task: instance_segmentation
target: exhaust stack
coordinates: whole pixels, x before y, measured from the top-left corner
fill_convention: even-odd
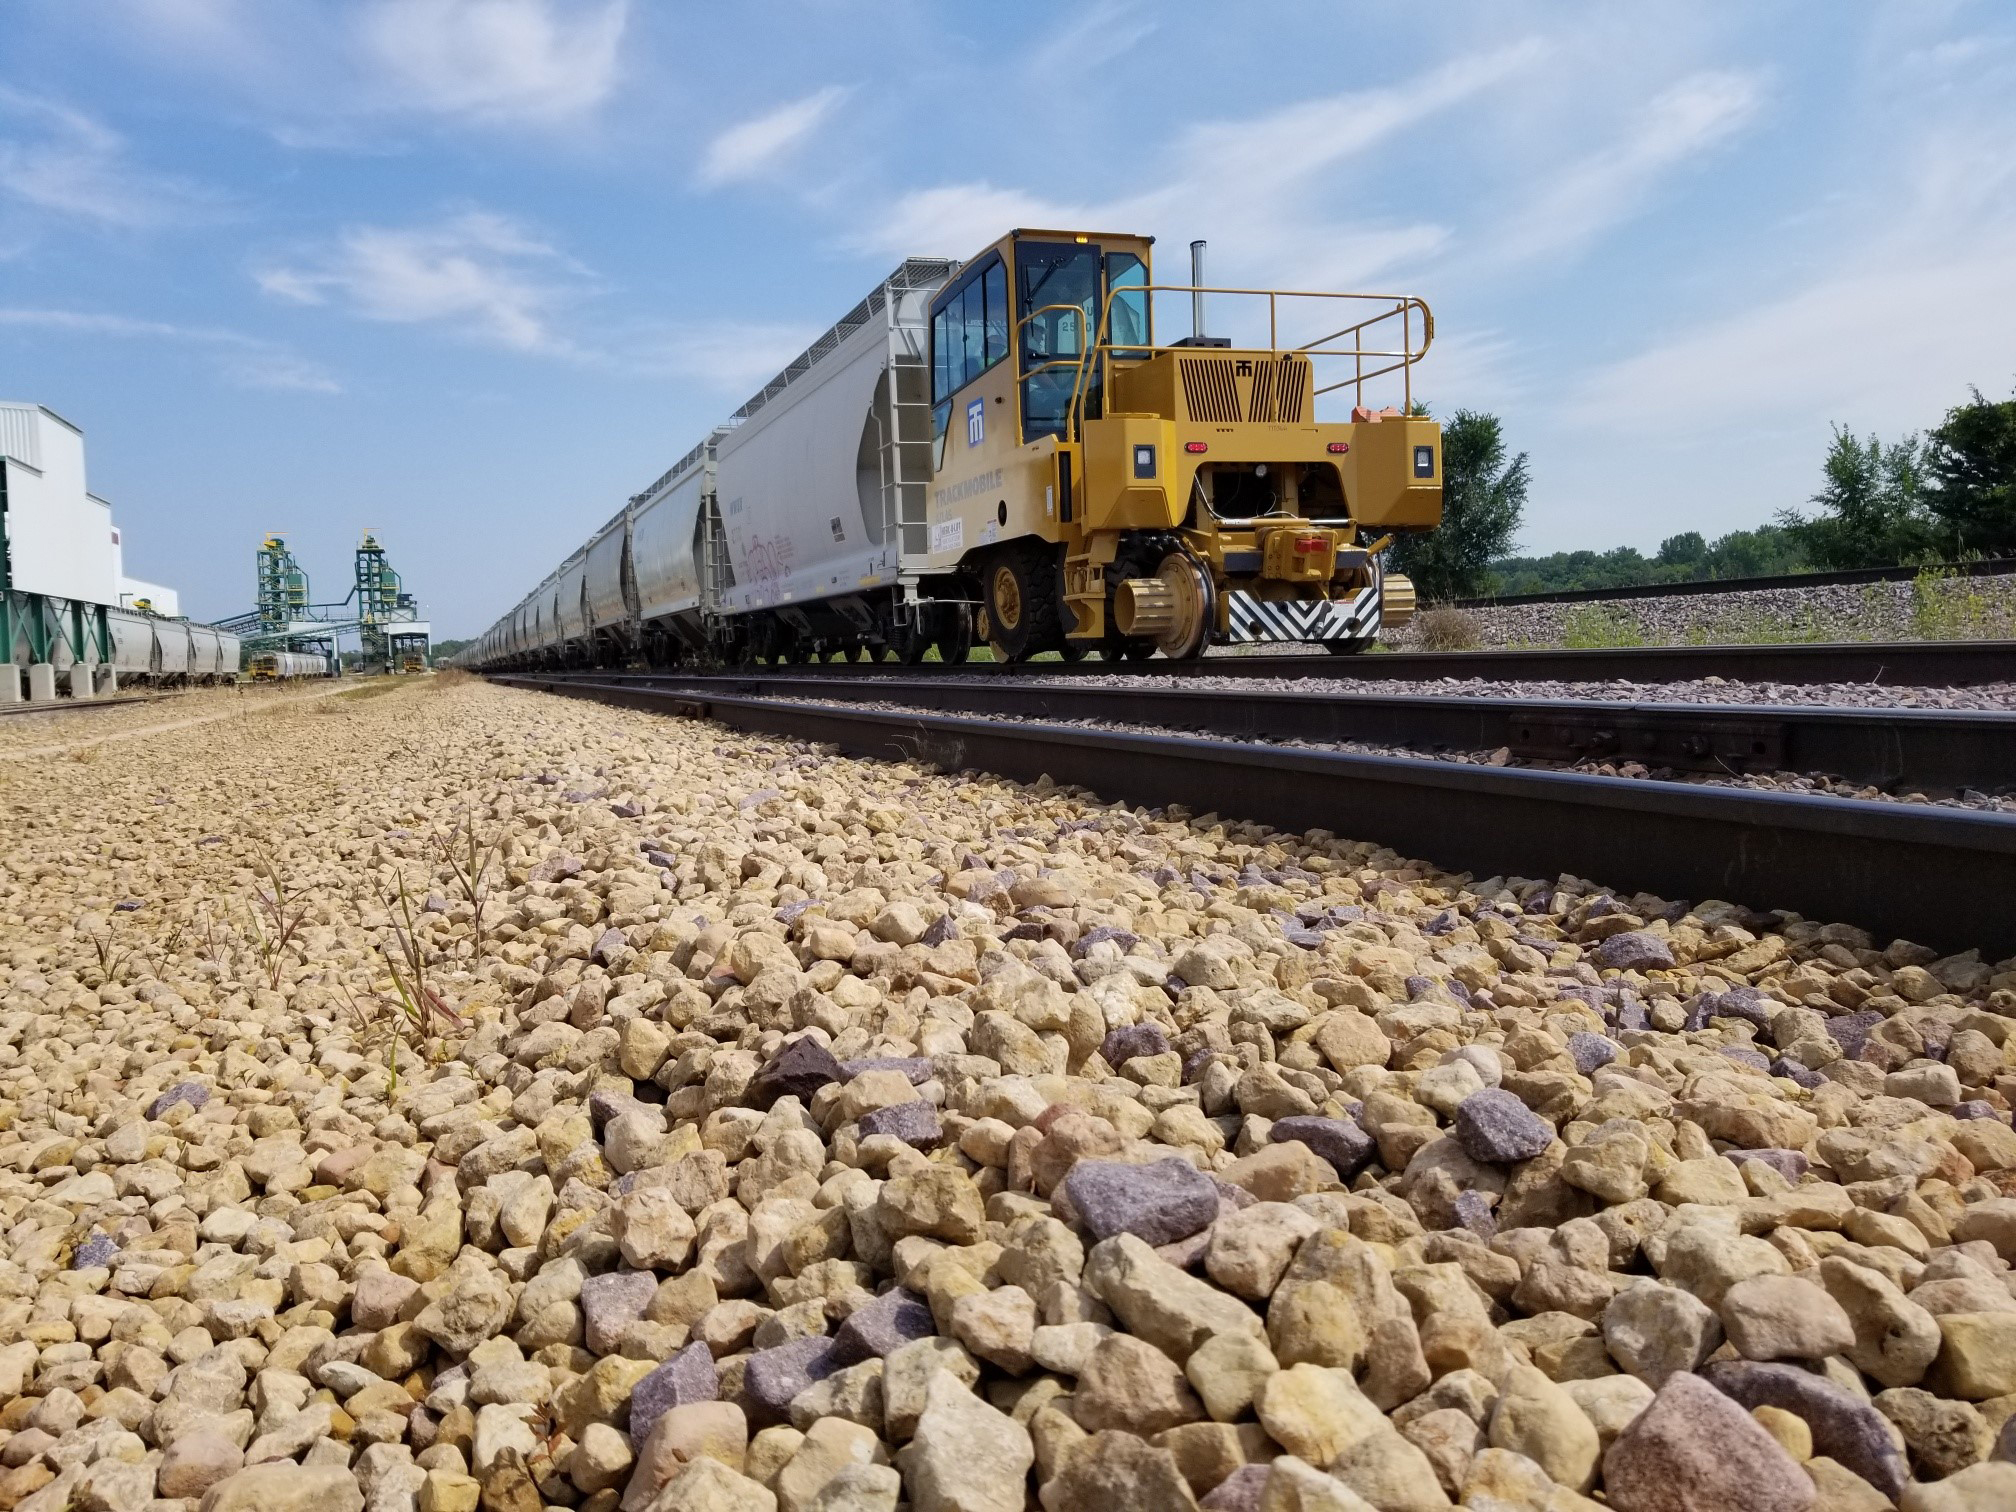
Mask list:
[[[1193,333],[1192,338],[1193,344],[1204,345],[1204,296],[1202,289],[1204,282],[1204,255],[1207,242],[1199,238],[1190,243],[1191,260]]]

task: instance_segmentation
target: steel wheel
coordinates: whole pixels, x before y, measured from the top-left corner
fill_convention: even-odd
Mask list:
[[[1152,636],[1157,649],[1170,660],[1196,657],[1208,643],[1216,622],[1216,593],[1208,567],[1186,551],[1174,551],[1164,558],[1154,577],[1168,589],[1170,609],[1167,626]]]

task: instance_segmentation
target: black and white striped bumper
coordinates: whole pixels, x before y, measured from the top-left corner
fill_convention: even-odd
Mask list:
[[[1376,583],[1347,598],[1334,600],[1264,601],[1245,590],[1229,590],[1225,595],[1229,613],[1229,637],[1232,643],[1275,642],[1313,642],[1359,640],[1375,636],[1380,628],[1380,588]]]

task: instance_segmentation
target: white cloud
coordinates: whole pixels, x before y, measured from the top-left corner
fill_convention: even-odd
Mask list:
[[[621,42],[628,19],[629,0],[378,0],[356,18],[358,44],[366,61],[387,80],[397,100],[433,112],[490,121],[553,121],[581,115],[599,105],[615,86]]]
[[[1878,258],[1872,265],[1839,269],[1804,289],[1724,317],[1588,375],[1577,411],[1600,405],[1605,423],[1639,432],[1707,432],[1740,415],[1746,424],[1781,424],[1830,416],[1896,431],[1921,426],[1961,396],[1964,383],[2000,384],[2016,369],[2015,235],[2005,233],[1991,240],[1962,242],[1944,250]]]
[[[111,228],[142,229],[187,219],[206,206],[206,197],[186,185],[149,175],[130,164],[123,137],[99,120],[57,101],[0,85],[0,123],[9,123],[8,133],[0,136],[0,192],[41,212]]]
[[[1086,224],[1099,213],[1088,208],[1064,206],[1021,190],[980,182],[939,186],[905,194],[871,226],[860,231],[849,243],[859,251],[898,256],[970,256],[1011,228],[1026,226],[1067,227]]]
[[[843,86],[830,86],[723,131],[707,145],[696,178],[702,188],[714,188],[759,177],[775,167],[828,119],[851,91]]]
[[[1546,54],[1545,44],[1531,40],[1454,59],[1401,86],[1342,93],[1290,105],[1251,119],[1201,123],[1179,134],[1157,179],[1145,190],[1087,204],[1063,203],[988,182],[944,185],[907,192],[850,240],[855,249],[888,253],[968,255],[1014,226],[1039,225],[1161,230],[1172,227],[1213,241],[1211,279],[1224,283],[1245,269],[1265,265],[1274,279],[1289,286],[1319,287],[1340,277],[1363,278],[1441,244],[1447,233],[1439,226],[1341,227],[1311,212],[1309,205],[1324,200],[1322,177],[1345,162],[1369,153],[1399,133],[1529,69]]]
[[[107,313],[51,308],[14,308],[0,308],[0,327],[57,332],[73,336],[98,336],[119,339],[157,340],[211,350],[222,376],[239,387],[330,394],[343,393],[342,386],[327,370],[277,344],[230,329],[186,326]]]
[[[769,380],[804,349],[818,331],[803,326],[761,322],[719,321],[674,326],[657,335],[646,334],[634,341],[634,351],[622,364],[644,374],[695,381],[716,389],[741,394]]]
[[[1492,239],[1492,254],[1503,259],[1530,257],[1579,247],[1637,211],[1652,194],[1660,177],[1726,143],[1758,116],[1763,96],[1762,80],[1754,73],[1703,71],[1684,78],[1648,102],[1629,129],[1616,142],[1572,164],[1531,198],[1503,233]]]
[[[485,343],[537,355],[580,356],[573,342],[555,330],[555,317],[586,290],[587,270],[504,215],[470,209],[428,226],[401,228],[362,226],[346,229],[331,248],[297,265],[264,267],[254,275],[267,294],[303,305],[339,304],[364,319],[401,324],[438,324]]]
[[[1023,70],[1038,84],[1065,76],[1079,76],[1128,53],[1157,29],[1157,22],[1144,16],[1140,0],[1099,0],[1028,55]]]

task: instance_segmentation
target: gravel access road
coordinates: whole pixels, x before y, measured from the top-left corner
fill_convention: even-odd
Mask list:
[[[443,676],[381,697],[276,706],[228,731],[204,724],[0,769],[0,1509],[123,1512],[977,1512],[1259,1509],[1982,1509],[2016,1505],[2016,965],[1869,938],[1851,925],[1618,893],[1573,877],[1464,879],[1345,838],[1093,805],[1069,792],[846,760],[804,745]]]

